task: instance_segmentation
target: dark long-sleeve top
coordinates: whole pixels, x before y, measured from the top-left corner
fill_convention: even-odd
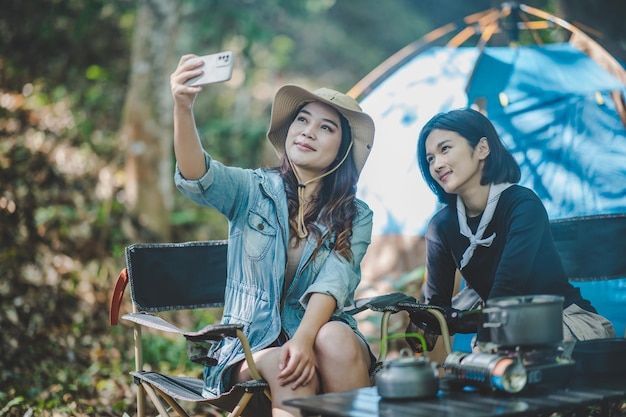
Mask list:
[[[501,194],[493,218],[483,234],[483,239],[497,233],[490,247],[477,246],[473,256],[461,272],[464,279],[488,305],[488,299],[497,297],[542,294],[559,295],[564,297],[563,309],[574,303],[586,310],[596,312],[589,302],[581,297],[580,290],[569,283],[553,240],[547,213],[541,201],[532,190],[518,185],[512,185]],[[469,239],[460,234],[455,202],[441,209],[430,221],[426,237],[427,257],[427,277],[424,294],[427,303],[447,307],[451,306],[456,269],[460,267],[461,258],[469,243]],[[480,221],[479,217],[468,218],[469,228],[475,233]]]

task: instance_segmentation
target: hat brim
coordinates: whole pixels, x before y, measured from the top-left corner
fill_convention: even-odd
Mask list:
[[[307,103],[317,101],[328,105],[334,108],[348,121],[354,142],[352,151],[355,164],[359,174],[363,168],[373,145],[375,128],[374,123],[370,116],[363,112],[355,101],[355,109],[348,108],[332,100],[332,97],[326,98],[322,90],[331,91],[326,89],[322,89],[312,92],[295,85],[286,85],[277,90],[272,107],[270,126],[266,136],[281,158],[285,151],[285,142],[288,130],[298,110]]]

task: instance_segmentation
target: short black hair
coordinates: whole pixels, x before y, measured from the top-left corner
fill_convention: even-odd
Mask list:
[[[454,132],[465,138],[473,150],[484,136],[487,140],[490,152],[486,159],[481,180],[482,186],[491,183],[496,184],[506,182],[516,183],[520,180],[521,174],[519,166],[512,155],[505,147],[491,121],[480,112],[469,108],[462,108],[453,110],[435,115],[421,129],[418,140],[417,155],[418,164],[422,175],[425,181],[437,197],[441,203],[449,204],[456,199],[456,195],[446,193],[430,174],[429,164],[427,160],[425,145],[426,139],[435,128]]]

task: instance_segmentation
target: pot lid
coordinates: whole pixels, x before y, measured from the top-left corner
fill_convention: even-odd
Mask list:
[[[563,303],[565,297],[553,295],[524,295],[522,296],[500,297],[491,299],[487,301],[487,306],[497,306],[502,307],[535,304],[558,303]]]

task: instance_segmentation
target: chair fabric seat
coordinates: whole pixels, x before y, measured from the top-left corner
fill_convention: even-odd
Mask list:
[[[129,373],[134,377],[157,388],[161,391],[173,398],[182,401],[197,403],[205,402],[226,411],[234,408],[238,400],[244,392],[252,392],[259,395],[255,395],[251,398],[249,406],[246,409],[249,413],[243,412],[241,416],[255,416],[259,417],[271,413],[271,401],[263,394],[263,390],[269,389],[269,384],[263,380],[251,380],[237,384],[225,395],[217,399],[208,399],[202,396],[203,387],[203,383],[202,379],[190,377],[165,375],[154,371],[133,371]]]
[[[147,382],[167,394],[179,400],[194,402],[200,402],[207,401],[206,397],[202,397],[203,383],[202,379],[182,376],[175,376],[165,375],[157,372],[149,371],[134,371],[129,373],[134,377],[144,382]]]

